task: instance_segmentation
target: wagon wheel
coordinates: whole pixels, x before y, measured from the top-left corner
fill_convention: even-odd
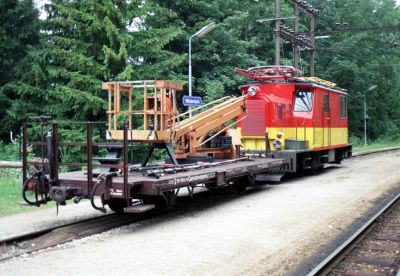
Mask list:
[[[240,193],[244,192],[246,189],[246,188],[250,186],[254,183],[253,178],[254,177],[250,176],[245,175],[235,179],[233,184],[237,192],[238,191]]]
[[[208,190],[215,190],[217,188],[217,184],[214,180],[214,182],[210,182],[205,184],[205,188]]]
[[[141,199],[144,205],[145,204],[154,204],[157,209],[170,209],[174,205],[176,198],[176,194],[174,190],[169,190],[171,191],[163,191],[161,195],[153,196],[143,196]]]
[[[120,214],[124,214],[124,208],[128,207],[128,204],[126,199],[120,198],[115,198],[108,200],[107,203],[110,209],[114,212]]]
[[[170,210],[175,203],[177,195],[175,192],[175,190],[171,190],[169,191],[163,192],[163,197],[165,204],[165,208]]]

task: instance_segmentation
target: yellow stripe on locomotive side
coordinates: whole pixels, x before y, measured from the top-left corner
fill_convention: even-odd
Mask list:
[[[272,144],[275,139],[277,139],[277,135],[280,131],[283,134],[280,140],[282,143],[282,148],[284,148],[285,139],[297,140],[306,141],[308,149],[316,149],[326,147],[348,144],[348,128],[266,128],[266,134],[267,132],[270,144],[270,148],[273,150],[274,148]],[[246,150],[259,150],[264,151],[266,147],[265,136],[241,136],[243,149]]]

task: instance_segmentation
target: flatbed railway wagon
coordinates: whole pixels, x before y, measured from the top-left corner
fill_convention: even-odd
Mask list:
[[[105,212],[105,205],[115,212],[124,213],[141,213],[154,208],[158,205],[171,206],[181,190],[186,190],[190,196],[198,186],[210,189],[233,185],[240,190],[253,185],[258,174],[282,169],[288,165],[288,160],[281,158],[270,158],[254,156],[245,156],[240,153],[241,142],[236,130],[231,129],[232,121],[246,113],[246,95],[237,98],[226,97],[204,106],[198,108],[199,113],[191,117],[178,113],[176,106],[176,91],[182,90],[182,85],[169,81],[132,81],[103,83],[102,89],[109,95],[107,131],[108,141],[100,142],[93,136],[98,123],[89,122],[81,123],[81,129],[85,129],[86,141],[75,142],[67,141],[60,134],[62,128],[69,127],[43,117],[39,117],[40,121],[39,133],[40,141],[33,141],[31,135],[33,127],[31,123],[24,124],[22,129],[23,183],[23,197],[29,204],[39,206],[52,200],[64,206],[70,198],[77,204],[82,198],[89,198],[95,209]],[[77,147],[84,152],[85,160],[80,163],[68,163],[60,156],[70,147]],[[140,165],[130,164],[133,144],[145,145],[149,147]],[[169,161],[161,164],[150,164],[151,157],[157,147],[165,150],[169,157]],[[33,145],[42,156],[39,161],[31,160],[28,153]],[[106,156],[96,156],[103,151],[107,151]],[[65,170],[72,167],[79,168],[75,171]],[[98,197],[102,200],[100,204],[94,199]],[[181,164],[188,160],[191,160],[191,164]],[[121,116],[126,123],[120,124]],[[139,102],[141,107],[134,107]],[[142,122],[137,127],[136,122]]]

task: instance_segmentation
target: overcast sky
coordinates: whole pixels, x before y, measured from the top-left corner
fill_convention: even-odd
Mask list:
[[[33,0],[37,3],[36,4],[38,7],[39,8],[45,4],[45,3],[49,3],[51,1],[49,0]],[[42,19],[46,18],[45,17],[45,14],[42,13],[40,17]],[[397,4],[400,5],[400,0],[396,0]]]

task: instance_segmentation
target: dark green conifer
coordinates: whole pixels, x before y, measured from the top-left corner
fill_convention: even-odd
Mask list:
[[[25,57],[30,45],[34,45],[38,43],[39,35],[39,28],[38,11],[34,8],[33,0],[8,0],[6,1],[0,1],[0,139],[8,138],[8,133],[13,123],[7,115],[8,109],[11,105],[14,97],[12,90],[8,95],[4,89],[4,85],[8,83],[18,72],[18,66],[21,60]]]
[[[179,56],[163,49],[179,32],[179,28],[171,28],[165,29],[161,27],[154,28],[146,24],[146,18],[153,15],[150,11],[149,4],[142,1],[117,1],[107,0],[97,1],[93,0],[81,1],[54,0],[44,7],[48,16],[42,25],[40,44],[31,48],[27,56],[19,67],[17,77],[5,87],[9,94],[14,94],[14,100],[8,111],[8,120],[15,122],[14,126],[32,115],[43,114],[50,115],[59,120],[94,120],[105,117],[105,93],[101,92],[101,81],[124,80],[143,78],[150,78],[159,79],[166,72],[181,62]]]

